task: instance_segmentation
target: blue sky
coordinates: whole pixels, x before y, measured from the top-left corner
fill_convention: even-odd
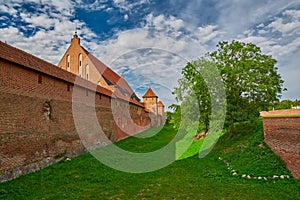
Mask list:
[[[9,1],[0,0],[0,40],[22,49],[52,63],[57,64],[68,46],[76,25],[82,29],[78,31],[83,46],[118,73],[124,75],[126,79],[140,97],[148,87],[152,87],[167,106],[175,101],[171,93],[177,82],[182,68],[187,62],[198,58],[208,51],[214,50],[218,42],[224,40],[237,40],[254,43],[262,48],[263,53],[270,54],[278,61],[277,66],[285,82],[285,87],[289,90],[283,93],[282,99],[300,99],[300,85],[298,81],[300,74],[300,0],[285,1],[281,0],[233,0],[229,1],[219,0],[192,0],[188,1],[172,0],[161,1],[153,0],[128,1],[122,0],[83,0],[79,1],[67,0],[61,1],[39,0],[13,0]]]

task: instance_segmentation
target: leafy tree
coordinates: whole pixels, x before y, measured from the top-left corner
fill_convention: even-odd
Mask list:
[[[166,116],[166,124],[170,123],[170,121],[173,117],[173,112],[168,111],[167,110],[165,114]]]
[[[293,101],[292,106],[300,106],[300,100],[295,99],[297,100]]]
[[[260,47],[257,46],[251,43],[245,43],[237,41],[233,41],[230,43],[223,41],[217,45],[218,49],[215,51],[209,54],[213,61],[216,63],[226,87],[227,103],[227,111],[226,118],[227,126],[231,127],[231,134],[233,134],[233,123],[238,121],[251,120],[259,115],[259,110],[266,110],[272,103],[277,101],[283,91],[282,87],[283,81],[278,73],[275,65],[277,61],[270,56],[262,53]]]
[[[276,110],[291,109],[293,105],[293,101],[289,100],[283,100],[279,102],[276,102],[272,107],[271,105],[272,109],[274,108]]]
[[[173,127],[176,129],[178,129],[180,125],[181,117],[181,111],[180,106],[176,104],[173,104],[168,107],[169,108],[173,110],[173,112],[169,112],[169,115],[167,115],[169,123],[173,124]]]
[[[199,60],[187,63],[187,65],[182,69],[183,78],[179,80],[179,87],[175,88],[174,95],[175,93],[178,101],[182,101],[184,97],[184,94],[192,95],[196,95],[197,104],[200,116],[199,121],[202,126],[200,126],[198,131],[205,130],[203,131],[208,132],[211,113],[211,101],[210,92],[202,74],[204,69],[208,67],[213,64],[208,60],[204,58],[199,59]]]
[[[225,85],[227,106],[226,104],[226,121],[225,125],[230,128],[231,135],[234,133],[234,123],[247,120],[253,120],[259,116],[259,111],[268,109],[270,105],[277,101],[283,91],[282,87],[283,81],[278,73],[275,65],[277,61],[270,56],[262,53],[259,47],[251,43],[245,43],[237,41],[227,42],[223,41],[217,45],[218,49],[212,53],[208,53],[205,58],[201,58],[195,61],[188,63],[182,70],[183,77],[179,81],[179,87],[175,88],[174,94],[176,95],[176,99],[180,101],[184,98],[184,94],[194,93],[197,98],[200,115],[200,121],[204,126],[207,132],[211,116],[211,97],[216,90],[213,86],[208,87],[207,83],[214,80],[205,80],[201,74],[211,68],[210,66],[216,66],[219,71],[222,81]]]
[[[279,102],[275,102],[274,105],[270,106],[269,109],[270,110],[274,110],[272,109],[276,110],[291,109],[293,107],[300,106],[300,101],[296,99],[297,100],[291,101],[293,100],[283,100]]]

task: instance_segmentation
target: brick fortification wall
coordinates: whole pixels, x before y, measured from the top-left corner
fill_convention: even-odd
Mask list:
[[[291,172],[295,178],[300,178],[300,109],[296,109],[294,110],[282,110],[266,112],[262,112],[261,115],[263,117],[264,137],[266,142],[276,154],[280,156],[284,161],[287,167]]]
[[[1,43],[0,48],[1,52],[0,61],[0,176],[0,182],[6,181],[19,176],[25,174],[41,169],[54,163],[65,157],[73,157],[87,151],[86,149],[99,147],[102,145],[98,135],[95,131],[93,113],[96,113],[97,120],[105,135],[113,142],[117,141],[146,129],[153,125],[157,125],[155,118],[142,107],[129,103],[123,100],[115,99],[110,91],[87,81],[22,51],[14,49],[15,53],[19,56],[18,60],[13,60],[6,48],[12,48]],[[80,137],[74,122],[74,113],[72,100],[79,105],[76,110],[83,117],[79,119],[87,125],[81,126]],[[77,96],[72,95],[76,89]],[[112,109],[112,101],[116,108]],[[123,111],[118,113],[112,110]],[[125,108],[129,112],[123,112]]]

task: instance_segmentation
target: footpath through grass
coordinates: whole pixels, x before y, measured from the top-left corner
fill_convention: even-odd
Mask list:
[[[289,199],[293,200],[300,199],[300,181],[292,178],[288,179],[270,178],[274,175],[291,175],[285,167],[282,161],[276,156],[272,152],[263,141],[261,120],[254,128],[245,130],[242,125],[236,128],[240,132],[232,138],[224,135],[210,154],[203,159],[199,159],[197,155],[177,161],[167,167],[153,172],[136,174],[121,172],[110,168],[102,164],[88,153],[68,161],[63,161],[38,172],[21,177],[12,181],[0,184],[0,199],[231,199]],[[176,132],[168,124],[155,136],[147,139],[129,138],[118,143],[119,147],[135,152],[147,152],[157,150],[172,140]],[[242,174],[250,175],[252,179],[242,178]],[[150,134],[158,129],[153,129],[143,134]],[[267,180],[254,178],[254,177],[268,177]],[[237,175],[233,176],[231,170],[236,170]],[[228,167],[226,163],[230,163]]]

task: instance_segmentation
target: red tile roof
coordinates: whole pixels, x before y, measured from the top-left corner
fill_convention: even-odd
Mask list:
[[[144,93],[143,98],[147,98],[156,97],[157,98],[158,97],[153,91],[150,87],[145,94]]]

